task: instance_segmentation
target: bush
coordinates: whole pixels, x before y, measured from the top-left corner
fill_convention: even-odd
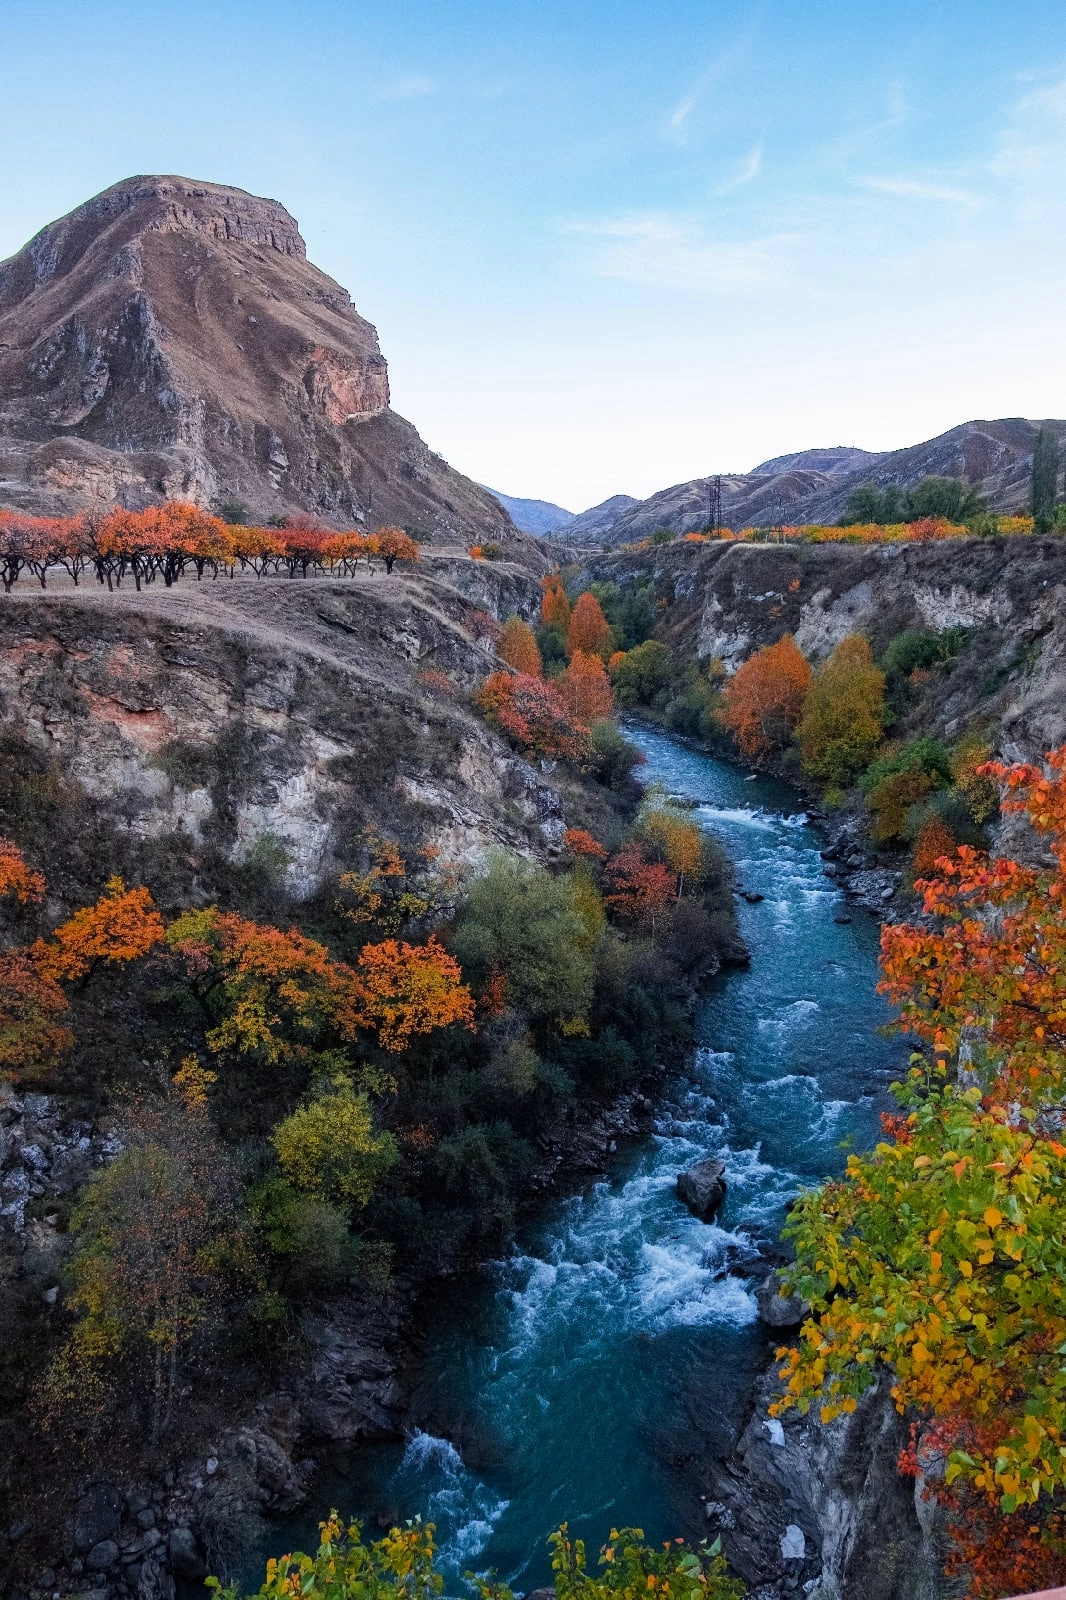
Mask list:
[[[971,630],[961,626],[955,626],[937,633],[924,628],[909,628],[900,633],[889,643],[881,658],[881,668],[890,680],[908,679],[915,670],[948,663],[957,657],[970,636]]]
[[[658,641],[649,639],[634,648],[615,661],[611,675],[617,697],[621,706],[654,705],[667,690],[672,680],[674,671],[672,654],[667,646]]]
[[[633,770],[645,761],[643,753],[626,740],[611,720],[596,720],[592,725],[590,732],[592,751],[592,770],[600,782],[609,789],[616,792],[624,792],[631,784]]]
[[[466,972],[485,985],[495,973],[504,975],[506,1003],[536,1024],[585,1016],[591,1001],[594,967],[585,924],[577,908],[570,877],[554,878],[542,867],[503,849],[491,852],[481,872],[471,881],[455,927],[451,948]]]

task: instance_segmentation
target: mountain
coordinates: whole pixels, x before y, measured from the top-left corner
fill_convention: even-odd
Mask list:
[[[768,461],[748,474],[722,475],[722,521],[729,528],[807,523],[834,524],[845,511],[850,493],[861,484],[912,486],[928,475],[964,477],[985,496],[991,509],[1007,513],[1026,509],[1032,453],[1039,426],[1049,426],[1066,440],[1066,421],[1013,419],[970,421],[920,444],[890,452],[859,452],[847,447],[808,451]],[[711,479],[705,477],[667,488],[605,520],[586,534],[584,519],[579,517],[564,530],[567,543],[586,546],[635,542],[666,526],[678,534],[707,526]],[[810,464],[821,457],[822,466]]]
[[[528,499],[506,495],[482,485],[504,508],[516,526],[525,533],[539,537],[564,528],[574,520],[574,514],[553,503],[535,499]]]
[[[555,537],[569,543],[585,546],[602,543],[611,529],[624,514],[642,503],[636,498],[622,494],[611,497],[597,505],[573,517],[566,526],[555,530]]]
[[[46,227],[0,268],[0,501],[50,514],[115,503],[136,507],[171,497],[208,505],[239,499],[257,519],[306,511],[333,523],[374,527],[393,521],[434,542],[526,542],[495,498],[430,452],[412,425],[391,411],[387,366],[374,329],[353,307],[347,291],[310,263],[296,222],[280,203],[219,185],[170,176],[140,176],[120,182]]]
[[[830,474],[848,472],[860,468],[868,468],[880,458],[880,453],[849,446],[815,448],[773,458],[753,468],[751,473],[760,475],[807,469]]]

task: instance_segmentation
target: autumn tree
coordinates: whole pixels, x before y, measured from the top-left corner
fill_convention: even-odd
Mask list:
[[[530,675],[499,672],[490,675],[475,697],[475,704],[485,717],[523,751],[551,760],[562,760],[580,764],[590,760],[591,750],[588,729],[576,720],[566,700],[555,684]]]
[[[610,717],[614,709],[614,700],[610,682],[604,663],[600,656],[575,649],[571,657],[568,668],[558,681],[558,687],[570,709],[575,722],[589,728],[593,722]]]
[[[431,908],[431,901],[413,887],[411,873],[396,841],[367,828],[361,838],[364,870],[349,871],[340,876],[336,909],[342,917],[356,926],[382,934],[394,935],[411,923],[425,917]]]
[[[542,580],[543,591],[541,603],[541,622],[544,627],[558,630],[565,640],[571,617],[571,610],[568,598],[558,574],[551,574]]]
[[[774,644],[759,649],[743,663],[725,685],[720,719],[732,734],[740,751],[749,759],[755,761],[767,758],[783,749],[799,723],[812,677],[811,667],[789,633]]]
[[[378,554],[385,563],[387,573],[391,575],[396,561],[415,564],[419,559],[419,548],[417,542],[401,529],[390,526],[382,529],[370,536],[370,543],[374,553]]]
[[[933,1488],[955,1514],[960,1561],[971,1572],[971,1593],[983,1600],[1045,1580],[1049,1550],[1066,1551],[1066,1395],[1060,1351],[1066,1343],[1066,1157],[1061,1110],[1066,1083],[1066,1018],[1061,975],[1066,966],[1066,748],[1048,756],[1048,770],[992,764],[982,772],[1007,788],[1006,809],[1021,811],[1048,846],[1051,867],[990,859],[963,845],[924,885],[922,926],[887,926],[882,933],[883,991],[897,1009],[899,1025],[925,1052],[899,1091],[902,1113],[886,1121],[890,1137],[868,1157],[851,1156],[845,1177],[800,1200],[788,1226],[798,1251],[790,1286],[809,1300],[815,1313],[786,1362],[787,1403],[823,1402],[823,1415],[852,1409],[884,1365],[892,1368],[895,1403],[926,1418],[947,1460],[943,1486]]]
[[[609,913],[625,927],[654,934],[664,926],[670,910],[678,895],[679,877],[663,863],[649,859],[637,841],[631,841],[610,858],[604,870],[604,903]]]
[[[0,1077],[34,1080],[55,1070],[66,1057],[75,1041],[67,1024],[69,1002],[59,983],[27,949],[16,948],[0,952]]]
[[[496,652],[503,661],[520,673],[533,676],[540,675],[542,668],[541,654],[532,629],[519,616],[513,616],[504,624]]]
[[[358,960],[353,991],[354,1015],[357,1025],[374,1031],[383,1049],[394,1052],[405,1049],[413,1036],[427,1034],[454,1023],[473,1027],[473,998],[463,981],[459,962],[433,936],[423,945],[414,945],[392,939],[363,947]]]
[[[614,649],[614,636],[600,604],[594,595],[585,590],[579,597],[573,609],[567,628],[567,653],[572,658],[578,652],[599,656],[605,662]]]
[[[32,953],[43,971],[54,978],[86,981],[102,963],[125,965],[144,956],[163,942],[166,929],[149,891],[142,886],[128,891],[120,877],[111,877],[103,894],[93,905],[76,910],[69,919],[55,929],[49,940],[38,940]]]
[[[318,1200],[363,1207],[367,1204],[379,1179],[396,1163],[396,1144],[390,1132],[375,1132],[372,1109],[366,1095],[354,1092],[350,1085],[342,1084],[300,1106],[275,1128],[272,1137],[282,1172],[295,1189]]]
[[[0,837],[0,898],[12,898],[23,906],[42,901],[45,889],[45,881],[42,874],[30,868],[19,850],[10,840]]]
[[[804,701],[802,716],[796,730],[805,771],[832,784],[846,784],[868,765],[881,740],[884,723],[884,675],[874,664],[868,640],[854,633],[843,640],[815,676]]]
[[[652,790],[646,796],[637,820],[636,835],[651,859],[663,862],[677,878],[679,899],[686,880],[697,884],[703,875],[703,858],[704,836],[701,829],[662,790]]]
[[[71,1268],[70,1306],[78,1318],[71,1337],[80,1354],[91,1363],[120,1366],[128,1385],[146,1394],[149,1438],[155,1443],[168,1428],[180,1382],[181,1356],[222,1311],[224,1260],[240,1249],[233,1177],[224,1153],[215,1139],[205,1111],[172,1088],[156,1100],[143,1102],[127,1115],[120,1130],[122,1148],[113,1160],[91,1179],[70,1221],[75,1247]]]

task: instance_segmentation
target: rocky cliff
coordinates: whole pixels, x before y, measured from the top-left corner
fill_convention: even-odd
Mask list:
[[[662,605],[657,633],[688,659],[720,658],[731,669],[756,649],[791,631],[807,656],[817,664],[850,631],[866,632],[877,654],[904,628],[921,627],[938,632],[953,626],[968,630],[957,657],[931,674],[907,711],[908,725],[951,738],[973,722],[990,732],[1006,759],[1028,759],[1066,740],[1066,540],[1021,538],[881,545],[711,543],[671,545],[601,557],[587,565],[589,575],[626,584],[641,576],[653,578]]]
[[[986,498],[991,509],[1005,513],[1027,510],[1033,446],[1041,424],[1021,418],[966,422],[933,439],[891,452],[868,452],[846,447],[808,450],[771,459],[747,473],[721,476],[722,525],[732,527],[835,523],[846,510],[849,495],[862,484],[893,485],[906,489],[930,475],[966,478]],[[712,478],[704,477],[667,488],[643,501],[630,504],[591,522],[579,517],[557,535],[569,545],[586,545],[636,543],[664,526],[678,533],[707,527]],[[1066,421],[1049,421],[1061,439],[1066,437]]]
[[[378,824],[415,847],[431,846],[456,863],[468,862],[493,841],[550,853],[564,829],[558,792],[465,709],[463,697],[495,664],[492,608],[505,614],[534,605],[539,589],[520,568],[457,560],[433,575],[339,581],[240,580],[181,585],[168,592],[90,591],[11,596],[0,607],[0,733],[8,754],[2,802],[28,809],[27,827],[50,830],[49,856],[64,858],[70,879],[94,891],[91,839],[126,870],[144,875],[165,903],[218,896],[233,870],[270,870],[284,899],[305,900],[343,868],[363,827]],[[457,588],[469,568],[475,604]]]
[[[309,262],[297,224],[281,204],[231,188],[174,177],[145,176],[120,182],[44,229],[0,268],[0,502],[52,514],[117,502],[135,508],[167,497],[209,505],[241,500],[258,520],[303,510],[335,523],[371,528],[394,522],[437,542],[501,541],[526,546],[499,502],[428,449],[412,426],[390,410],[387,367],[374,328],[354,310],[347,291]]]

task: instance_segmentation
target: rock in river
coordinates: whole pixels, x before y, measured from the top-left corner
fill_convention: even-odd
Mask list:
[[[677,1180],[677,1194],[693,1214],[705,1222],[711,1222],[724,1199],[726,1191],[725,1164],[717,1158],[710,1158],[679,1174]]]
[[[756,1292],[756,1300],[759,1316],[763,1323],[774,1328],[798,1327],[810,1314],[811,1306],[798,1295],[782,1295],[780,1278],[776,1270],[768,1273]]]

